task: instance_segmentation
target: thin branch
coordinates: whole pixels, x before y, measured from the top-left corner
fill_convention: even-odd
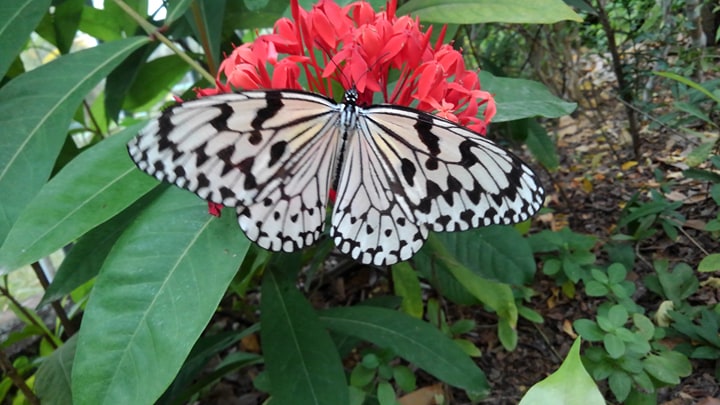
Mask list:
[[[8,357],[4,350],[0,349],[0,368],[6,376],[8,376],[13,383],[23,394],[30,405],[40,405],[40,400],[33,392],[31,388],[26,384],[24,379],[17,371]]]
[[[87,101],[88,100],[83,100],[83,106],[91,122],[94,127],[95,133],[100,135],[101,138],[105,138],[106,135],[102,130],[92,111],[91,107]]]
[[[20,311],[27,320],[42,331],[46,338],[49,344],[55,349],[59,347],[56,342],[54,336],[47,335],[47,326],[38,324],[36,317],[31,314],[26,308],[11,295],[8,289],[4,287],[0,287],[0,293],[11,301],[18,311]]]
[[[65,310],[62,306],[59,300],[51,301],[51,305],[66,333],[69,338],[76,333],[76,329],[68,317]],[[31,265],[40,283],[44,290],[48,290],[49,282],[43,269],[38,262],[35,262]]]
[[[114,0],[116,4],[128,14],[141,27],[152,37],[157,38],[162,43],[172,50],[176,54],[193,68],[197,72],[210,83],[215,83],[215,78],[199,64],[182,51],[171,41],[166,37],[153,25],[148,22],[133,9],[121,0]]]

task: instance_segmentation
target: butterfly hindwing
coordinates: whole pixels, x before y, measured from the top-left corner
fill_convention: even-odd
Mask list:
[[[240,226],[249,238],[266,249],[292,251],[313,244],[323,231],[330,177],[335,164],[337,105],[331,100],[310,93],[289,91],[250,91],[241,93],[219,95],[186,102],[168,109],[140,133],[128,146],[131,157],[141,169],[157,178],[194,192],[203,199],[228,206],[237,206]]]
[[[333,214],[330,235],[339,250],[366,264],[385,265],[408,259],[421,247],[427,237],[427,228],[423,225],[417,225],[408,208],[402,206],[403,200],[397,198],[401,185],[392,174],[387,157],[380,151],[381,145],[375,135],[363,130],[361,120],[359,131],[348,140],[346,158],[342,166]]]

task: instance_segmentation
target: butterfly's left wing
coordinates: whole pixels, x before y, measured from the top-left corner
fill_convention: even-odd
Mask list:
[[[422,247],[429,231],[460,231],[493,224],[510,224],[526,220],[539,210],[543,203],[544,192],[535,173],[515,155],[476,133],[449,121],[414,109],[396,106],[376,105],[360,110],[359,131],[349,142],[347,158],[343,165],[333,217],[331,236],[340,250],[363,262],[378,265],[389,264],[408,259]]]
[[[291,90],[257,90],[230,94],[220,94],[182,103],[165,110],[160,118],[152,121],[127,145],[130,156],[140,169],[160,180],[169,182],[193,192],[203,199],[228,206],[237,207],[239,225],[248,238],[264,248],[275,251],[294,251],[313,244],[323,233],[331,174],[336,164],[338,105],[332,100],[316,94]]]

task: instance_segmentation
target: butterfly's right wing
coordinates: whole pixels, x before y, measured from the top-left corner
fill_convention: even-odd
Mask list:
[[[239,224],[248,237],[262,247],[276,251],[294,251],[313,244],[323,231],[331,175],[334,169],[338,139],[337,132],[338,107],[332,100],[306,92],[270,90],[208,96],[171,107],[141,131],[128,145],[130,156],[140,169],[162,181],[166,181],[193,192],[203,199],[227,206],[237,207]]]

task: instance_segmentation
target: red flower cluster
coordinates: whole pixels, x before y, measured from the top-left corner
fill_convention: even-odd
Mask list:
[[[344,90],[354,85],[360,94],[360,105],[376,103],[372,96],[381,93],[381,102],[409,106],[441,116],[485,135],[488,123],[496,111],[493,98],[489,93],[481,90],[476,72],[466,70],[462,55],[447,44],[443,44],[444,28],[435,44],[430,44],[431,29],[423,33],[417,19],[395,15],[396,0],[390,0],[385,11],[377,12],[366,2],[356,2],[342,8],[331,0],[322,0],[309,11],[300,8],[296,0],[291,0],[292,19],[282,18],[276,22],[273,33],[259,36],[255,41],[238,47],[222,62],[218,76],[218,88],[198,91],[200,96],[228,92],[234,89],[256,89],[261,88],[304,89],[333,97],[333,82],[338,82]],[[476,117],[484,104],[483,119]]]

